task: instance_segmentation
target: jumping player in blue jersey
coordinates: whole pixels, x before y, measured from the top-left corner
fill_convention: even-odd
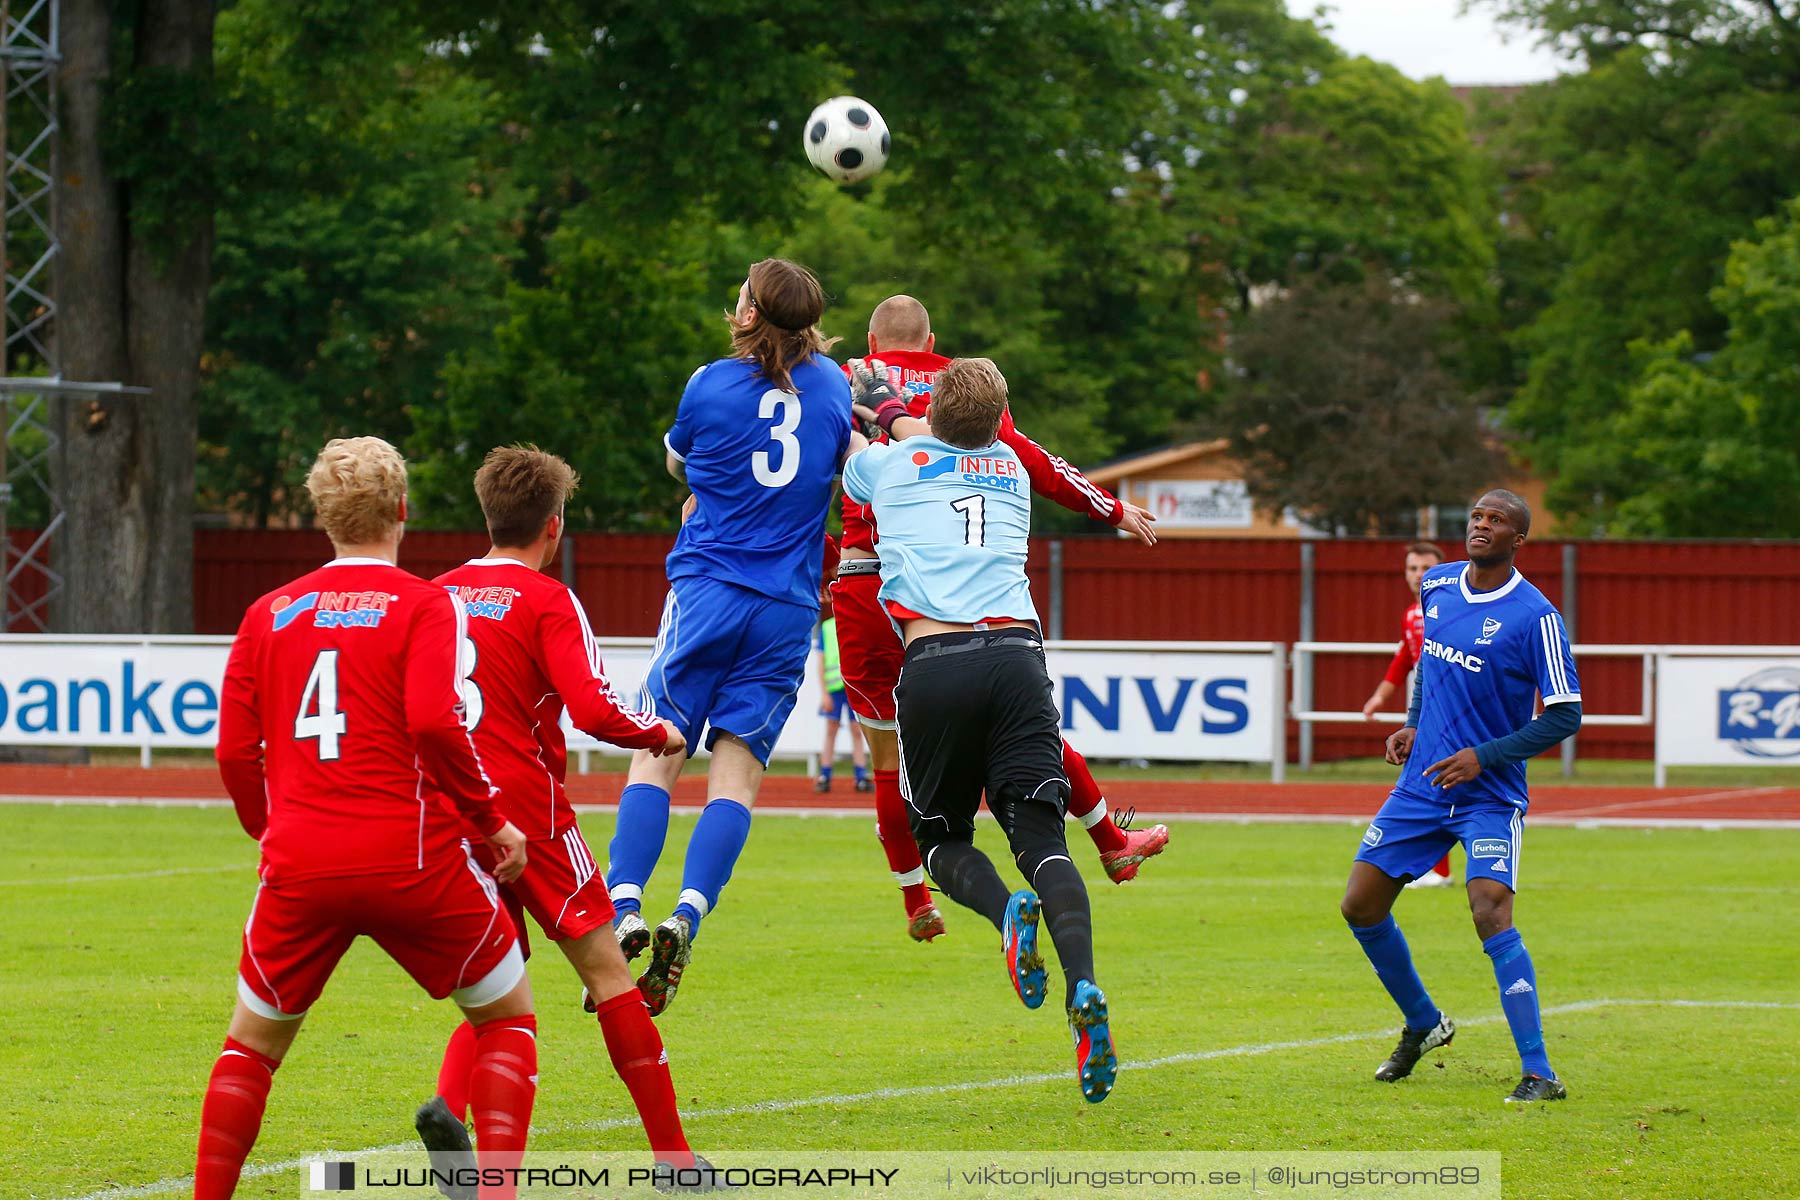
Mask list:
[[[1452,844],[1461,841],[1467,856],[1467,892],[1475,927],[1492,965],[1524,1074],[1507,1103],[1565,1099],[1567,1093],[1546,1057],[1534,966],[1512,919],[1526,806],[1526,761],[1576,733],[1581,721],[1581,690],[1564,623],[1556,608],[1514,567],[1514,557],[1528,535],[1531,513],[1522,499],[1505,489],[1485,493],[1470,511],[1465,542],[1469,561],[1432,567],[1420,582],[1425,625],[1423,649],[1407,724],[1387,740],[1387,761],[1404,767],[1393,791],[1365,833],[1341,905],[1342,915],[1406,1020],[1399,1043],[1374,1077],[1388,1083],[1408,1076],[1424,1052],[1451,1043],[1456,1028],[1427,994],[1391,909],[1405,882],[1428,871]],[[1536,698],[1542,697],[1543,714],[1533,719]]]
[[[695,501],[667,561],[670,588],[639,708],[674,723],[692,748],[704,737],[712,756],[707,804],[687,844],[680,897],[672,915],[651,932],[640,913],[642,892],[662,852],[668,828],[670,792],[681,770],[681,757],[634,756],[609,852],[608,889],[618,915],[614,929],[628,958],[651,948],[651,962],[637,983],[653,1015],[661,1014],[675,994],[702,919],[715,907],[746,841],[753,807],[772,747],[796,702],[818,610],[826,520],[837,474],[847,453],[865,443],[854,429],[848,382],[825,352],[832,343],[816,328],[825,303],[820,284],[804,267],[770,258],[751,266],[731,319],[733,354],[696,370],[685,389],[665,442],[668,471],[690,487]]]
[[[1064,818],[1071,787],[1064,770],[1060,724],[1025,569],[1032,489],[1020,457],[997,437],[1008,394],[1004,378],[989,359],[955,359],[937,376],[927,426],[907,413],[886,375],[853,361],[858,398],[899,443],[876,444],[850,458],[844,469],[844,490],[852,500],[871,506],[882,538],[880,602],[899,629],[906,648],[896,692],[901,789],[925,867],[944,894],[987,917],[999,931],[1011,985],[1029,1009],[1045,1000],[1046,971],[1036,943],[1040,916],[1047,923],[1066,977],[1065,1006],[1075,1036],[1078,1082],[1089,1103],[1108,1096],[1118,1070],[1105,997],[1095,982],[1089,898],[1064,841]],[[984,794],[1030,887],[1010,892],[989,859],[973,845],[974,821]]]

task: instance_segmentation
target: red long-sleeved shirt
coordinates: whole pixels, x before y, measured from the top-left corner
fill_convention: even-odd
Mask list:
[[[1110,492],[1086,479],[1081,472],[1016,429],[1009,410],[1003,413],[998,440],[1016,452],[1030,479],[1032,490],[1066,508],[1116,526],[1124,519],[1124,507]],[[931,391],[938,374],[951,360],[945,356],[923,351],[881,351],[876,357],[888,368],[891,384],[907,399],[909,416],[926,417]],[[874,551],[877,536],[869,509],[845,495],[842,503],[843,547]]]
[[[1423,639],[1423,611],[1421,602],[1415,601],[1403,614],[1403,631],[1394,657],[1384,675],[1384,679],[1398,688],[1404,687],[1408,673],[1416,666],[1422,651]]]
[[[667,743],[667,728],[656,718],[627,709],[604,674],[600,653],[581,603],[567,587],[522,563],[505,559],[477,559],[439,576],[434,582],[458,595],[467,610],[471,652],[463,663],[469,708],[468,721],[484,764],[500,790],[501,809],[530,839],[545,840],[559,836],[577,821],[563,789],[568,755],[560,721],[565,705],[575,728],[621,747],[659,750]]]
[[[463,719],[457,664],[464,610],[442,590],[380,559],[338,559],[257,600],[247,610],[230,653],[222,690],[217,761],[244,830],[260,840],[264,882],[419,869],[438,853],[458,852],[466,825],[486,837],[505,823]]]

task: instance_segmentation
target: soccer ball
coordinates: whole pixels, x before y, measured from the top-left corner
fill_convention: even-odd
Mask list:
[[[835,181],[846,184],[859,182],[880,172],[886,164],[890,148],[890,135],[885,121],[872,105],[856,97],[838,96],[819,104],[807,119],[803,135],[803,145],[809,161],[820,171]]]

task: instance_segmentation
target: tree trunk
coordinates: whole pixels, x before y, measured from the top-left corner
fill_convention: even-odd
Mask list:
[[[59,197],[63,242],[59,328],[61,371],[69,379],[124,382],[151,388],[150,397],[69,400],[61,403],[59,480],[68,516],[56,542],[55,561],[66,582],[54,619],[57,629],[76,632],[186,632],[192,625],[192,526],[199,363],[213,239],[211,212],[153,240],[135,219],[129,191],[108,171],[102,148],[106,100],[114,79],[127,70],[165,70],[211,74],[213,0],[147,0],[136,8],[132,64],[111,61],[118,40],[110,0],[64,0]]]

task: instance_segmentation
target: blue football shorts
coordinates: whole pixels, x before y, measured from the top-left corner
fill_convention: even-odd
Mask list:
[[[811,648],[816,609],[775,599],[731,583],[700,577],[684,577],[672,581],[640,700],[640,709],[675,723],[691,746],[711,748],[721,732],[738,737],[764,765],[794,706]]]
[[[1369,863],[1396,880],[1424,876],[1454,843],[1462,843],[1467,857],[1466,876],[1492,878],[1516,892],[1525,813],[1514,806],[1489,802],[1463,806],[1421,799],[1396,790],[1392,792],[1365,832],[1356,860]]]

